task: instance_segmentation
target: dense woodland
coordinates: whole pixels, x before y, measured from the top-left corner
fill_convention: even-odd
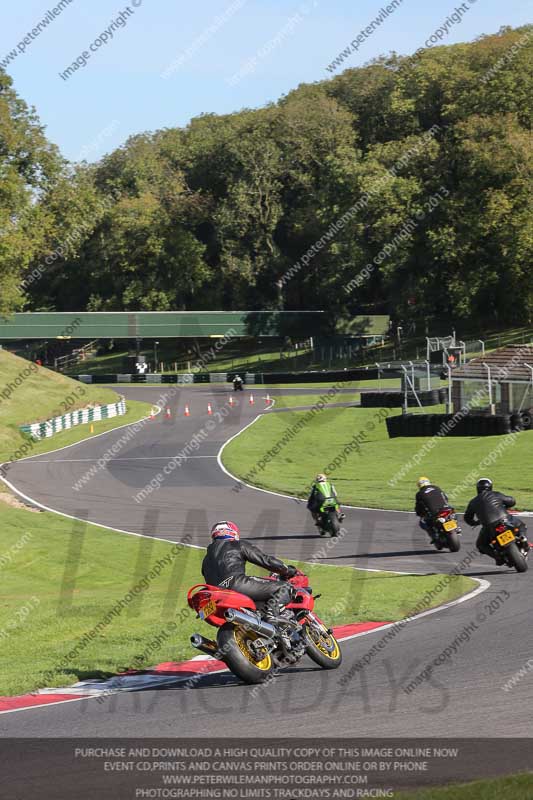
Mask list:
[[[453,313],[454,318],[502,323],[530,322],[533,317],[533,221],[532,184],[533,27],[506,29],[468,44],[434,48],[407,58],[390,55],[321,83],[302,85],[273,105],[223,116],[204,114],[186,126],[136,135],[95,165],[67,163],[48,139],[35,113],[18,96],[8,75],[0,69],[0,314],[20,310],[318,309],[327,309],[336,320],[373,309],[417,319]]]

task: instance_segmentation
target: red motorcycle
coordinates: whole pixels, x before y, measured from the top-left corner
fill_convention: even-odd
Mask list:
[[[459,526],[454,508],[448,506],[441,509],[433,520],[428,523],[433,533],[433,542],[437,550],[448,549],[452,552],[458,552],[460,549],[460,543],[461,529]]]
[[[276,668],[298,662],[306,652],[315,663],[325,669],[334,669],[340,666],[342,659],[340,647],[332,631],[313,613],[315,598],[306,575],[299,572],[289,581],[296,590],[295,599],[286,605],[280,616],[271,622],[264,619],[261,610],[251,598],[238,592],[204,584],[196,585],[189,590],[187,600],[190,607],[197,612],[198,617],[218,629],[215,642],[196,633],[190,638],[193,647],[224,662],[235,675],[246,683],[253,684],[264,682]],[[271,575],[270,580],[279,580],[278,575]]]

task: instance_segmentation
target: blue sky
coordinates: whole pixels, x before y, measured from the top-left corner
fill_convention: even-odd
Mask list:
[[[6,67],[20,96],[36,109],[49,137],[68,159],[96,160],[135,133],[186,124],[194,116],[208,112],[225,113],[274,101],[301,83],[330,78],[326,67],[377,16],[390,0],[212,0],[123,0],[72,0],[38,35],[19,46],[26,36],[59,0],[23,0],[4,9],[0,46],[0,62],[13,50],[21,51]],[[404,0],[337,70],[358,66],[377,56],[394,50],[403,54],[415,52],[463,1],[434,3],[423,0]],[[466,0],[461,22],[450,27],[443,43],[469,41],[484,33],[494,33],[503,25],[519,26],[531,21],[530,0]],[[64,81],[60,76],[84,50],[90,54],[85,64]],[[89,47],[107,29],[108,41]],[[122,27],[116,21],[122,11]]]

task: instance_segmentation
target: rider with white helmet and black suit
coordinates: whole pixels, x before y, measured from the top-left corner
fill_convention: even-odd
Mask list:
[[[477,483],[477,494],[470,502],[465,512],[464,517],[466,523],[473,527],[481,523],[482,527],[476,542],[476,546],[480,553],[485,554],[495,559],[497,564],[503,564],[505,560],[490,546],[490,541],[493,535],[493,529],[501,522],[510,521],[515,527],[519,527],[522,534],[525,529],[524,523],[516,517],[510,518],[509,509],[516,504],[515,498],[493,490],[493,482],[487,478],[480,478]]]

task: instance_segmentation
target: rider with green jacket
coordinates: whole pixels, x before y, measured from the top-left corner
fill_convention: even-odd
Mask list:
[[[344,520],[345,516],[341,511],[337,494],[334,486],[327,478],[325,474],[320,473],[315,478],[307,504],[307,507],[311,512],[317,526],[320,526],[320,512],[323,505],[327,500],[335,499],[337,512],[340,521]]]

